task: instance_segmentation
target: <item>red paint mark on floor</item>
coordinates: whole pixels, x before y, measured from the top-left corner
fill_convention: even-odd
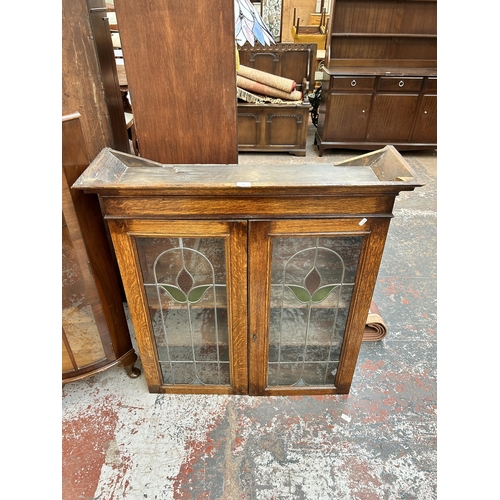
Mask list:
[[[374,362],[370,360],[368,360],[363,363],[360,366],[363,371],[368,372],[373,372],[377,371],[382,368],[385,364],[383,360],[378,361]]]
[[[381,493],[380,489],[383,485],[379,478],[377,478],[369,463],[362,458],[351,457],[347,466],[347,470],[349,475],[348,480],[350,484],[350,490],[353,497],[362,500],[379,500],[381,497]]]
[[[396,295],[397,293],[396,287],[394,281],[390,280],[387,280],[382,278],[378,281],[385,286],[381,287],[383,292],[386,296],[390,296],[391,294]]]
[[[67,500],[80,500],[84,498],[93,498],[101,473],[101,469],[105,462],[106,454],[109,444],[114,437],[118,417],[115,408],[117,403],[108,396],[99,407],[90,408],[73,420],[63,420],[62,425],[62,499]]]
[[[173,483],[174,494],[174,498],[182,498],[182,500],[211,498],[209,490],[202,491],[206,486],[207,480],[206,476],[205,461],[211,458],[223,448],[223,444],[218,440],[213,439],[210,434],[219,424],[221,416],[217,418],[214,415],[214,420],[207,430],[206,440],[200,441],[191,439],[185,441],[185,447],[187,454]]]

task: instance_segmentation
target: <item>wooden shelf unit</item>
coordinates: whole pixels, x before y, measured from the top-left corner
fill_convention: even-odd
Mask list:
[[[373,150],[390,143],[401,150],[437,148],[437,0],[334,0],[331,7],[324,71],[322,96],[315,140],[320,156],[328,148],[348,148]]]

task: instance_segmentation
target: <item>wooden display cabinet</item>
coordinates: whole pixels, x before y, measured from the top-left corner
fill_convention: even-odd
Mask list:
[[[335,165],[165,165],[105,148],[72,187],[100,195],[118,260],[139,349],[150,392],[179,393],[216,393],[266,395],[321,394],[348,394],[351,385],[396,196],[420,186],[411,168],[392,145]]]
[[[376,149],[390,143],[400,150],[432,149],[437,147],[437,0],[333,0],[329,24],[322,92],[315,142],[321,157],[326,148]]]
[[[62,117],[62,381],[65,383],[84,378],[119,364],[123,366],[131,378],[139,377],[141,371],[134,365],[138,357],[133,348],[123,306],[122,293],[116,261],[113,256],[97,196],[69,189],[73,183],[89,165],[79,113]]]

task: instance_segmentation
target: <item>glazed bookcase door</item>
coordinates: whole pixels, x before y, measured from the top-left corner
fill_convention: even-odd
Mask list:
[[[150,392],[239,394],[248,392],[246,307],[247,303],[247,287],[246,222],[208,221],[186,221],[110,220],[109,224],[119,263],[132,319]]]
[[[250,395],[328,394],[343,394],[349,391],[378,270],[389,219],[357,219],[295,221],[295,220],[258,221],[250,223],[249,258],[249,305]]]

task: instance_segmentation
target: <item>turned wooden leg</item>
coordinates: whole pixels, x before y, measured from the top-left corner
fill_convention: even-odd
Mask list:
[[[135,352],[132,350],[126,354],[121,362],[122,367],[123,366],[126,371],[127,375],[131,378],[138,378],[141,374],[141,370],[134,365],[138,358]]]

